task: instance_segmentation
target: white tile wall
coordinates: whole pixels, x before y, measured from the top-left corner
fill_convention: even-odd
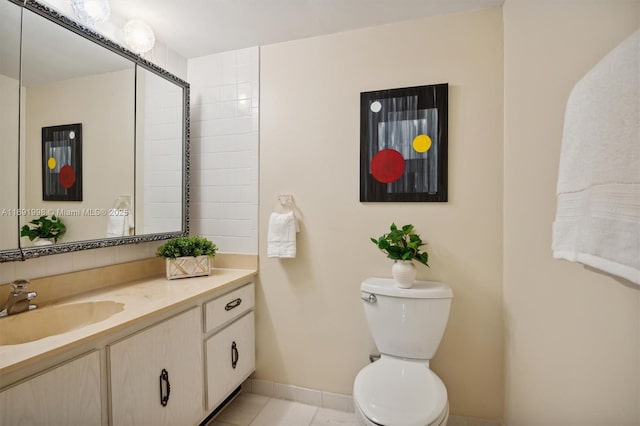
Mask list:
[[[143,143],[142,149],[144,200],[139,197],[137,201],[143,206],[142,220],[137,223],[136,227],[146,233],[158,233],[179,230],[182,225],[182,178],[181,174],[182,158],[182,109],[175,106],[181,104],[183,95],[182,90],[158,76],[149,72],[142,72],[137,81],[143,86],[137,92],[144,100],[144,123],[143,136],[137,139]]]
[[[256,254],[258,250],[258,173],[259,61],[259,48],[255,47],[192,59],[188,63],[188,80],[191,85],[191,162],[192,168],[191,233],[203,235],[216,243],[221,252]]]

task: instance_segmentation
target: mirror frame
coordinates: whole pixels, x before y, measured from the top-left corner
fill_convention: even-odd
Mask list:
[[[86,38],[105,48],[130,60],[136,65],[150,71],[163,78],[172,82],[183,89],[183,175],[182,230],[171,232],[87,240],[65,243],[60,243],[49,246],[21,248],[19,239],[19,248],[0,251],[0,262],[18,261],[50,255],[129,244],[164,240],[188,235],[189,231],[190,213],[189,207],[190,201],[190,84],[127,49],[71,19],[65,15],[53,9],[34,0],[7,0],[23,8],[37,14],[69,30],[78,35]],[[16,232],[20,233],[19,226]]]

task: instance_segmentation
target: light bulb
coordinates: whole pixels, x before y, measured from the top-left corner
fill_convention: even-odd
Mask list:
[[[138,20],[132,20],[127,22],[123,28],[123,37],[126,44],[134,53],[141,54],[147,52],[152,49],[155,43],[155,36],[152,29],[145,22]]]

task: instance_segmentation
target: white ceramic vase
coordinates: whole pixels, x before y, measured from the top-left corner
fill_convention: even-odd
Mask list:
[[[53,243],[52,241],[48,239],[44,239],[36,238],[33,243],[34,246],[43,246],[52,245]]]
[[[395,260],[392,266],[392,275],[398,287],[403,288],[411,288],[416,278],[417,272],[416,266],[413,262],[409,260],[405,261],[401,260]]]

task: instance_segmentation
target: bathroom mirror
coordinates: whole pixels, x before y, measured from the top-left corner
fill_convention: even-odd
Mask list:
[[[3,199],[16,198],[18,216],[0,224],[3,235],[15,229],[13,241],[0,247],[0,261],[16,260],[50,254],[170,238],[188,233],[188,111],[189,85],[183,81],[114,43],[35,1],[22,2],[14,0],[2,0],[2,20],[7,20],[3,9],[17,10],[17,33],[5,36],[4,21],[0,45],[3,53],[14,37],[22,47],[22,58],[15,68],[20,69],[19,85],[13,88],[20,96],[19,105],[8,106],[2,96],[3,107],[16,113],[14,137],[3,137],[3,151],[16,150],[12,165],[16,172],[1,171],[12,175],[15,184],[4,188]],[[37,246],[26,237],[18,238],[18,228],[45,214],[58,216],[68,229],[59,241],[51,245]]]

